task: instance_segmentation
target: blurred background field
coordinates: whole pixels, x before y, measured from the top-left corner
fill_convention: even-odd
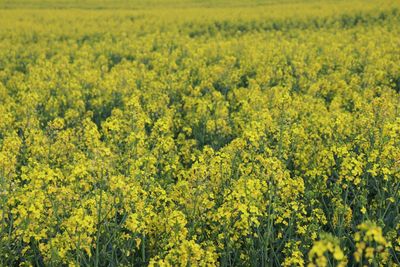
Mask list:
[[[66,0],[0,0],[0,8],[13,9],[67,9],[71,8],[80,9],[146,9],[169,8],[240,8],[247,7],[276,9],[277,8],[287,8],[291,6],[303,6],[309,8],[319,8],[328,9],[335,6],[344,8],[353,6],[357,4],[359,9],[362,6],[368,7],[372,5],[378,7],[390,3],[394,4],[398,1],[390,0],[391,1],[380,0],[351,0],[347,1],[343,0],[246,0],[244,1],[236,0],[151,0]]]
[[[246,0],[244,1],[236,0],[158,0],[92,0],[15,0],[17,1],[10,0],[2,0],[0,3],[0,7],[5,8],[81,8],[98,9],[117,8],[121,9],[160,8],[165,8],[169,7],[171,8],[182,7],[186,8],[191,7],[222,7],[233,6],[237,7],[250,6],[278,5],[282,4],[309,3],[319,3],[322,1],[312,0]],[[340,2],[338,1],[347,2],[343,0],[336,1],[330,0],[321,0],[325,2]]]

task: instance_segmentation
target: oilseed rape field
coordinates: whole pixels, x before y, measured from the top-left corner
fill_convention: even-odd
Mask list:
[[[400,266],[400,2],[388,0],[244,0],[114,0],[0,0],[0,266],[319,266]]]

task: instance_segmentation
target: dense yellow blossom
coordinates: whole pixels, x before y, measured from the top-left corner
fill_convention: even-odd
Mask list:
[[[359,231],[355,233],[354,240],[356,243],[356,250],[354,253],[354,257],[356,261],[362,263],[372,265],[370,264],[388,265],[389,252],[388,250],[391,246],[391,244],[387,242],[383,235],[381,227],[378,226],[374,223],[370,222],[366,222],[361,224],[357,227]]]
[[[362,1],[195,0],[87,0],[75,1],[53,0],[0,0],[0,266],[400,266],[400,2],[389,0]]]
[[[309,267],[316,266],[323,267],[332,265],[334,261],[336,266],[340,266],[344,267],[347,263],[347,260],[343,251],[340,246],[339,240],[328,234],[326,235],[321,235],[321,240],[315,242],[310,250],[308,255],[310,263],[308,265]]]

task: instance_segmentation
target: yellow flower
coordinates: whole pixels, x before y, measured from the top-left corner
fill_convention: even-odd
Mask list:
[[[367,213],[365,212],[367,211],[365,207],[362,207],[361,209],[361,213],[363,214]]]

